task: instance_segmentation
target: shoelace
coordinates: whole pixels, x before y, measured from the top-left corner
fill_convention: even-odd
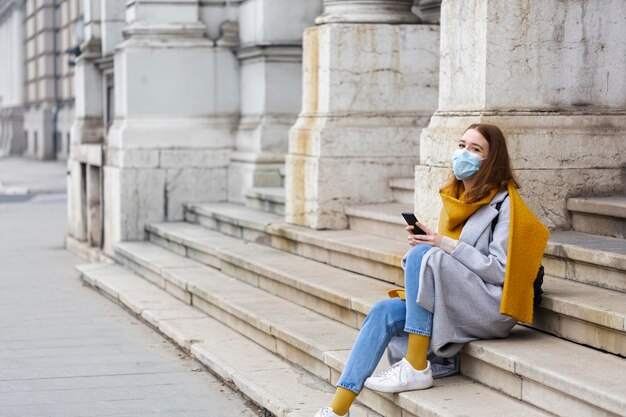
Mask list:
[[[398,362],[390,368],[382,372],[378,376],[381,378],[387,379],[393,376],[399,372],[400,373],[399,377],[400,381],[399,381],[402,386],[407,385],[406,372],[402,372],[406,367],[403,362]]]

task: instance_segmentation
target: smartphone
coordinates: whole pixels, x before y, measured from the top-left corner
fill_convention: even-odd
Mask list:
[[[410,225],[414,226],[413,230],[413,234],[420,235],[426,235],[426,232],[414,224],[418,222],[414,214],[409,212],[404,212],[402,213],[401,213],[408,225]]]

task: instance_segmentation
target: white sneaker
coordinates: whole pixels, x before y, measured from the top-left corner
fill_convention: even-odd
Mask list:
[[[324,407],[317,412],[314,417],[349,417],[349,412],[344,415],[345,416],[340,416],[335,413],[331,407]]]
[[[433,378],[430,363],[428,360],[426,369],[419,371],[413,368],[407,360],[404,358],[395,364],[387,370],[380,373],[379,375],[368,378],[365,382],[365,387],[376,391],[388,393],[395,393],[407,391],[425,389],[430,388],[433,384]]]

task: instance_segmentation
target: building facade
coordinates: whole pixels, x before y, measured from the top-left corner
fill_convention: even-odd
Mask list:
[[[0,156],[11,154],[21,154],[25,148],[25,139],[23,129],[23,115],[25,99],[24,79],[25,75],[24,58],[24,32],[23,28],[24,16],[23,7],[16,1],[2,0],[0,4],[0,56],[2,60],[0,75]]]
[[[380,416],[502,415],[575,416],[624,414],[624,384],[606,384],[625,369],[624,302],[626,280],[626,0],[83,0],[80,7],[66,1],[5,2],[0,10],[0,35],[1,54],[17,58],[1,62],[2,128],[22,139],[26,154],[44,156],[67,144],[41,148],[45,129],[69,133],[67,247],[92,259],[108,258],[104,263],[79,267],[85,281],[116,298],[276,415],[295,415],[327,397],[345,365],[347,353],[367,315],[388,289],[405,283],[400,262],[407,249],[402,212],[411,211],[434,230],[442,206],[438,190],[451,173],[450,159],[464,130],[472,123],[494,123],[503,129],[524,200],[552,232],[543,258],[545,299],[535,310],[534,323],[517,327],[509,340],[471,342],[461,353],[460,379],[443,382],[425,395],[380,396],[366,390],[359,400]],[[273,363],[288,379],[253,368],[254,378],[239,377],[249,366],[238,349],[225,353],[232,340],[255,342],[245,357]],[[73,68],[47,59],[78,42]],[[227,326],[229,342],[213,337],[224,329],[197,317],[198,310]],[[52,26],[58,46],[36,46]],[[45,19],[53,9],[60,19]]]
[[[387,1],[212,1],[180,0],[175,2],[91,0],[63,16],[69,22],[82,12],[85,36],[76,62],[73,90],[70,86],[71,72],[58,83],[62,97],[76,96],[71,134],[69,239],[109,251],[115,241],[142,240],[147,222],[182,220],[184,202],[229,202],[260,207],[278,206],[288,222],[316,229],[339,229],[349,227],[347,207],[357,204],[383,204],[395,201],[389,179],[413,177],[415,209],[425,221],[435,224],[440,208],[437,190],[449,173],[449,155],[461,131],[472,122],[491,122],[502,126],[508,135],[515,167],[525,186],[523,193],[531,206],[550,228],[569,229],[572,221],[565,204],[567,197],[624,194],[625,141],[621,128],[626,110],[625,53],[620,27],[624,18],[624,2],[617,0],[598,5],[578,2],[551,2],[539,8],[522,0],[509,6],[497,1]],[[73,44],[70,36],[61,47]]]
[[[0,104],[0,151],[4,154],[16,154],[38,159],[66,159],[69,153],[70,133],[74,118],[74,56],[79,53],[78,46],[83,36],[83,2],[79,0],[3,0],[0,4],[0,38],[3,44],[0,54],[4,63],[1,78],[0,94],[3,98]]]

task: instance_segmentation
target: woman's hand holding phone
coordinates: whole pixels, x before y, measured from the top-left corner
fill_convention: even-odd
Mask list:
[[[408,238],[408,242],[411,247],[421,244],[427,244],[436,247],[440,247],[443,238],[435,232],[427,227],[416,219],[413,213],[401,213],[409,225],[405,228],[409,234]]]

